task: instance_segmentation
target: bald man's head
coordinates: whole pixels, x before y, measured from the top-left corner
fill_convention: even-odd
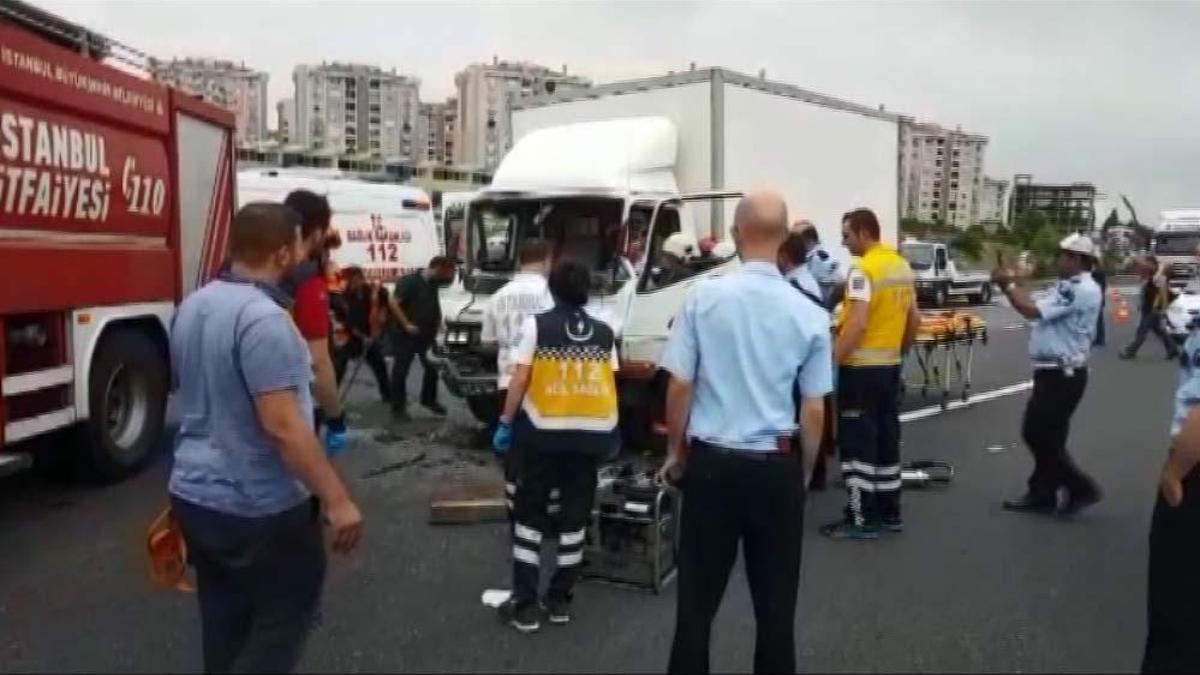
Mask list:
[[[750,253],[749,248],[761,248],[763,252],[769,250],[771,259],[787,235],[787,211],[785,202],[778,193],[767,191],[759,191],[745,196],[738,204],[734,216],[734,226],[745,257]]]

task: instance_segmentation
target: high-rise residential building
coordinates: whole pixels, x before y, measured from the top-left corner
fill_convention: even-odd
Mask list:
[[[979,198],[979,216],[977,222],[993,228],[1004,226],[1007,214],[1007,206],[1006,201],[1009,181],[984,176]]]
[[[284,144],[289,144],[294,141],[295,125],[295,99],[288,98],[280,100],[276,104],[277,118],[277,139]]]
[[[295,110],[294,130],[290,139],[291,143],[334,154],[378,157],[393,161],[414,161],[420,158],[424,146],[419,136],[419,82],[417,78],[372,66],[355,64],[324,63],[320,65],[299,65],[293,71]]]
[[[418,161],[446,165],[455,165],[454,146],[454,137],[456,132],[457,102],[453,97],[442,103],[422,103],[420,107],[420,119],[419,124],[420,136],[423,141],[422,153]]]
[[[963,229],[978,221],[985,151],[988,140],[986,136],[964,132],[960,129],[950,130],[934,124],[906,121],[901,124],[900,141],[900,208],[902,218],[914,218],[923,222],[947,223]]]
[[[1033,212],[1037,212],[1044,221],[1063,233],[1091,231],[1094,226],[1097,191],[1093,184],[1086,182],[1078,182],[1066,184],[1047,184],[1033,183],[1031,174],[1016,174],[1013,181],[1012,195],[1009,201],[1008,221],[1010,225],[1020,222]]]
[[[251,69],[242,64],[219,60],[187,58],[164,61],[150,58],[149,66],[153,79],[189,92],[209,102],[227,109],[236,114],[237,140],[241,146],[264,141],[268,139],[267,100],[268,73]]]
[[[442,127],[441,147],[442,163],[449,166],[455,166],[460,164],[456,148],[456,141],[458,134],[458,117],[459,111],[457,98],[450,97],[445,103],[442,109],[441,123]]]
[[[546,94],[571,88],[591,87],[590,79],[568,74],[565,66],[559,71],[531,63],[500,61],[494,57],[491,64],[472,64],[455,76],[458,98],[457,133],[455,158],[460,165],[490,170],[496,166],[512,144],[511,115],[510,102],[526,96]]]

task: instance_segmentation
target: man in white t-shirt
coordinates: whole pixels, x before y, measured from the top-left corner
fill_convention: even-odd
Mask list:
[[[547,284],[550,261],[550,248],[547,242],[541,239],[530,239],[522,243],[518,254],[519,268],[514,277],[490,298],[484,310],[481,333],[482,342],[497,349],[498,383],[499,395],[498,400],[502,403],[515,367],[515,353],[519,331],[526,318],[550,309],[555,306]]]
[[[481,332],[481,340],[485,346],[497,349],[498,373],[496,403],[496,415],[500,414],[516,364],[516,357],[521,328],[526,319],[554,307],[554,302],[547,283],[551,253],[550,245],[544,239],[529,239],[522,244],[518,253],[519,268],[516,275],[490,298],[484,310]],[[506,481],[506,499],[511,502],[516,486],[517,457],[515,453],[508,453],[503,462]],[[494,422],[488,430],[489,438],[495,431]]]

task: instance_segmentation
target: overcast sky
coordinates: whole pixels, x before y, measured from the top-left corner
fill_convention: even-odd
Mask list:
[[[251,0],[33,0],[40,5],[159,57],[206,56],[238,60],[269,73],[271,102],[291,95],[294,64],[336,60],[374,64],[420,77],[422,100],[439,100],[453,93],[453,75],[467,63],[492,59],[527,60],[585,75],[602,82],[686,69],[689,62],[753,73],[765,67],[768,77],[830,94],[990,136],[984,167],[989,175],[1006,178],[1019,171],[1047,181],[1092,181],[1115,202],[1122,193],[1132,200],[1143,222],[1155,223],[1160,209],[1200,203],[1200,2],[710,2],[633,0],[601,2],[294,2]]]

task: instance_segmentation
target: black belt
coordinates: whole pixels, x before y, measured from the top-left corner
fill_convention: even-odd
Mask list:
[[[786,452],[775,450],[761,451],[733,448],[717,445],[696,439],[691,439],[691,448],[698,450],[703,450],[733,457],[749,459],[760,461],[767,461],[796,458],[796,454],[790,450]]]

